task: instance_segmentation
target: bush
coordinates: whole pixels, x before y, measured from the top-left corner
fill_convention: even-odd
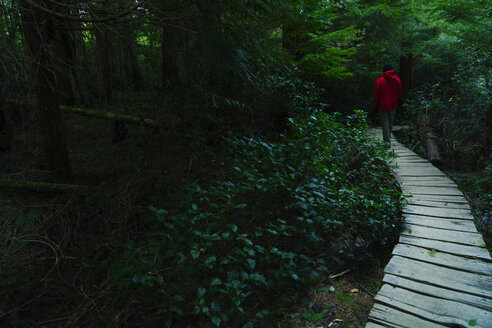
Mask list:
[[[367,137],[363,114],[358,112],[348,119],[337,115],[318,114],[301,121],[290,120],[288,132],[280,142],[270,142],[262,139],[229,136],[224,143],[228,150],[227,178],[205,188],[196,183],[186,187],[177,210],[168,211],[151,207],[153,214],[148,220],[151,228],[145,240],[128,242],[125,254],[112,264],[111,271],[115,280],[131,292],[137,290],[150,292],[154,295],[148,299],[157,316],[171,325],[191,316],[206,316],[216,326],[242,323],[246,327],[252,326],[274,311],[268,304],[275,304],[275,310],[295,299],[300,286],[318,279],[335,260],[342,261],[347,258],[355,241],[384,243],[399,229],[397,219],[401,205],[401,197],[387,164],[388,157],[380,144],[376,144]],[[253,308],[256,319],[251,320]],[[276,300],[268,303],[268,298]]]

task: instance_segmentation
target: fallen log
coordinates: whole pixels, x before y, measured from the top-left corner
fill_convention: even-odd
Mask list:
[[[156,120],[152,119],[133,116],[121,114],[117,114],[100,110],[96,110],[63,105],[60,105],[60,109],[66,112],[72,113],[84,116],[97,118],[119,122],[137,125],[154,128],[163,126],[163,124]],[[4,101],[14,104],[20,105],[31,106],[36,105],[31,102],[20,101],[15,99],[7,99]]]
[[[51,183],[41,182],[34,182],[21,180],[0,179],[0,188],[5,188],[27,190],[35,191],[54,192],[67,192],[78,191],[83,190],[88,188],[80,185],[62,184]]]
[[[424,143],[427,155],[427,157],[428,161],[432,163],[434,165],[438,166],[442,164],[442,160],[439,153],[439,148],[437,144],[436,139],[437,137],[430,132],[426,132],[424,139]]]
[[[94,110],[69,106],[61,105],[60,108],[64,111],[77,114],[84,116],[93,117],[102,119],[116,121],[131,124],[144,126],[153,128],[163,126],[159,121],[151,119],[132,116],[128,115],[111,113],[98,110]]]

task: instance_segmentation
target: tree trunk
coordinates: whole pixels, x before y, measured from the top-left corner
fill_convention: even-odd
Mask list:
[[[54,40],[52,38],[54,34],[53,28],[54,24],[51,17],[33,7],[25,0],[20,0],[22,23],[22,28],[27,51],[32,63],[33,78],[36,88],[37,101],[42,131],[44,138],[44,145],[48,167],[55,173],[62,176],[67,176],[71,175],[71,170],[68,153],[65,141],[64,127],[57,97],[56,80],[54,73],[51,54]]]
[[[490,105],[487,114],[487,120],[486,125],[488,129],[487,140],[487,147],[489,152],[489,156],[491,159],[492,161],[492,105]]]
[[[132,77],[135,90],[140,91],[143,89],[143,77],[140,66],[138,60],[138,55],[136,49],[136,42],[134,37],[132,37],[129,41],[129,51],[131,67]]]
[[[105,98],[107,104],[113,104],[113,67],[111,59],[112,49],[112,41],[110,31],[107,26],[101,25],[96,27],[96,35],[97,59],[101,74],[103,83]],[[104,11],[102,15],[103,16],[105,15]]]
[[[169,84],[172,86],[175,86],[180,83],[180,78],[182,74],[180,73],[180,69],[178,65],[178,45],[177,38],[178,38],[176,29],[169,26],[164,26],[162,32],[162,61],[163,59],[162,67],[162,71],[163,85],[165,86]]]
[[[436,137],[431,132],[427,132],[425,136],[425,145],[427,156],[427,160],[434,165],[438,166],[442,164],[442,160],[439,153],[439,149],[437,144],[435,140]]]
[[[124,63],[123,61],[124,66],[127,70],[127,76],[131,76],[135,90],[142,91],[143,87],[143,77],[139,62],[138,57],[136,46],[136,41],[135,32],[133,28],[128,21],[124,21],[123,24],[123,36],[125,54],[126,54]]]
[[[7,150],[11,148],[14,139],[12,126],[9,118],[8,115],[4,109],[4,104],[2,101],[0,104],[0,150]]]
[[[413,88],[413,54],[408,54],[405,56],[401,56],[400,59],[400,72],[399,76],[401,80],[403,88],[403,92],[402,97],[405,98],[409,95],[410,90]]]
[[[54,54],[53,52],[55,73],[57,81],[57,90],[59,97],[60,103],[67,105],[73,105],[76,103],[74,90],[72,84],[72,72],[74,65],[74,58],[72,57],[73,51],[69,48],[71,47],[70,42],[72,39],[68,30],[57,30],[55,34],[56,36],[56,41],[54,44]]]

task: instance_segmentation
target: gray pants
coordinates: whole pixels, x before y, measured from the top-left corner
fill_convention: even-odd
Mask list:
[[[389,143],[390,141],[395,115],[396,110],[378,110],[379,115],[382,127],[383,137],[384,141]]]

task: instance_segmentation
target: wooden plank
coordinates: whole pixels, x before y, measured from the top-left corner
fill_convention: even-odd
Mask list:
[[[430,195],[413,195],[412,199],[417,200],[429,201],[446,202],[451,203],[468,204],[468,203],[464,197],[456,196],[450,196]]]
[[[420,157],[419,155],[414,152],[409,151],[401,149],[393,149],[393,152],[399,157],[417,156]]]
[[[435,173],[435,175],[444,176],[445,176],[445,174],[437,168],[429,166],[425,165],[427,166],[421,167],[414,167],[410,166],[408,167],[404,167],[397,169],[398,174],[409,175],[417,175],[415,176],[429,175],[429,173]]]
[[[401,235],[398,242],[402,243],[422,247],[430,250],[435,249],[435,250],[457,255],[480,259],[488,261],[492,261],[489,252],[484,248],[472,246],[456,244],[456,243],[427,239],[419,238],[414,236],[408,235]]]
[[[418,163],[414,162],[409,162],[401,161],[397,160],[397,163],[400,167],[405,168],[432,168],[436,169],[435,168],[431,163],[427,162],[422,162]]]
[[[365,326],[365,328],[385,328],[385,327],[375,323],[369,322],[367,322]]]
[[[424,186],[417,186],[403,185],[403,192],[412,194],[433,195],[456,196],[463,196],[463,195],[458,189],[454,187],[444,186],[434,186],[430,187]]]
[[[385,284],[375,298],[375,301],[384,304],[405,312],[411,313],[430,321],[447,326],[452,325],[458,325],[466,327],[471,320],[475,322],[475,327],[489,328],[492,321],[492,313],[475,307],[448,300],[440,299],[423,295],[397,287]]]
[[[425,188],[453,188],[457,189],[457,187],[454,183],[446,182],[437,182],[417,181],[412,181],[410,182],[400,182],[401,187],[404,189],[409,187],[412,188],[424,187]]]
[[[453,189],[459,191],[457,186],[456,185],[456,184],[451,181],[444,181],[446,180],[440,181],[419,180],[415,180],[409,181],[401,180],[401,184],[405,186],[409,185],[411,186],[415,186],[412,188],[419,187],[429,188],[444,189]],[[458,195],[462,195],[461,191]]]
[[[429,162],[423,159],[415,158],[405,158],[407,159],[401,158],[396,158],[398,159],[391,161],[394,163],[401,166],[401,164],[409,165],[416,164],[422,164],[429,163]]]
[[[419,200],[415,200],[412,198],[408,198],[406,202],[410,205],[423,206],[429,207],[446,208],[463,209],[470,210],[470,208],[468,204],[451,203],[445,202],[429,201]]]
[[[438,181],[445,182],[453,182],[450,178],[446,176],[430,177],[422,177],[418,176],[412,177],[398,177],[397,175],[397,179],[403,181],[407,182],[410,181],[419,181],[434,182]]]
[[[446,326],[439,325],[406,313],[397,310],[381,304],[376,303],[371,311],[369,315],[369,320],[373,321],[380,324],[385,325],[392,327],[399,328],[441,328]]]
[[[421,157],[416,154],[397,154],[398,158],[409,159],[420,159],[423,157]]]
[[[393,162],[401,169],[422,168],[426,168],[430,163],[418,157],[399,157],[393,160]]]
[[[401,277],[390,274],[385,274],[383,278],[383,283],[384,283],[396,286],[421,293],[426,295],[458,302],[476,307],[492,312],[492,302],[488,299],[478,296],[462,293],[451,290],[430,285],[419,282]]]
[[[479,260],[466,258],[441,252],[431,250],[411,245],[399,244],[393,249],[393,254],[417,260],[440,265],[469,272],[492,276],[492,264],[490,263]]]
[[[404,171],[401,169],[396,169],[395,172],[397,175],[405,177],[411,176],[412,177],[418,176],[421,177],[445,177],[444,173],[441,172],[437,170],[425,169],[426,170],[412,169],[405,169]]]
[[[440,178],[436,179],[434,178],[430,179],[428,178],[410,179],[415,177],[397,177],[398,182],[402,185],[416,185],[443,186],[451,186],[456,187],[456,184],[452,181],[446,178],[442,179]]]
[[[403,213],[407,214],[422,215],[435,217],[448,218],[464,219],[469,220],[473,220],[474,218],[470,211],[465,209],[452,209],[444,208],[430,207],[414,205],[408,205],[403,209]]]
[[[438,187],[442,186],[446,187],[447,186],[451,186],[457,189],[457,185],[452,181],[448,179],[444,179],[440,180],[436,179],[432,180],[426,179],[419,179],[411,180],[401,179],[399,180],[402,185],[410,185],[421,186]]]
[[[477,233],[477,230],[473,221],[469,220],[453,219],[445,219],[433,217],[420,216],[405,214],[404,219],[405,223],[424,226],[428,227],[444,229],[451,230]]]
[[[421,282],[469,294],[484,297],[492,301],[492,277],[447,268],[437,265],[398,256],[393,256],[385,269],[385,273],[388,273]]]
[[[443,241],[451,242],[466,245],[482,247],[486,247],[482,237],[479,233],[464,232],[458,231],[448,230],[432,228],[415,225],[407,224],[402,225],[404,228],[401,234],[404,235],[409,235],[421,238]]]

